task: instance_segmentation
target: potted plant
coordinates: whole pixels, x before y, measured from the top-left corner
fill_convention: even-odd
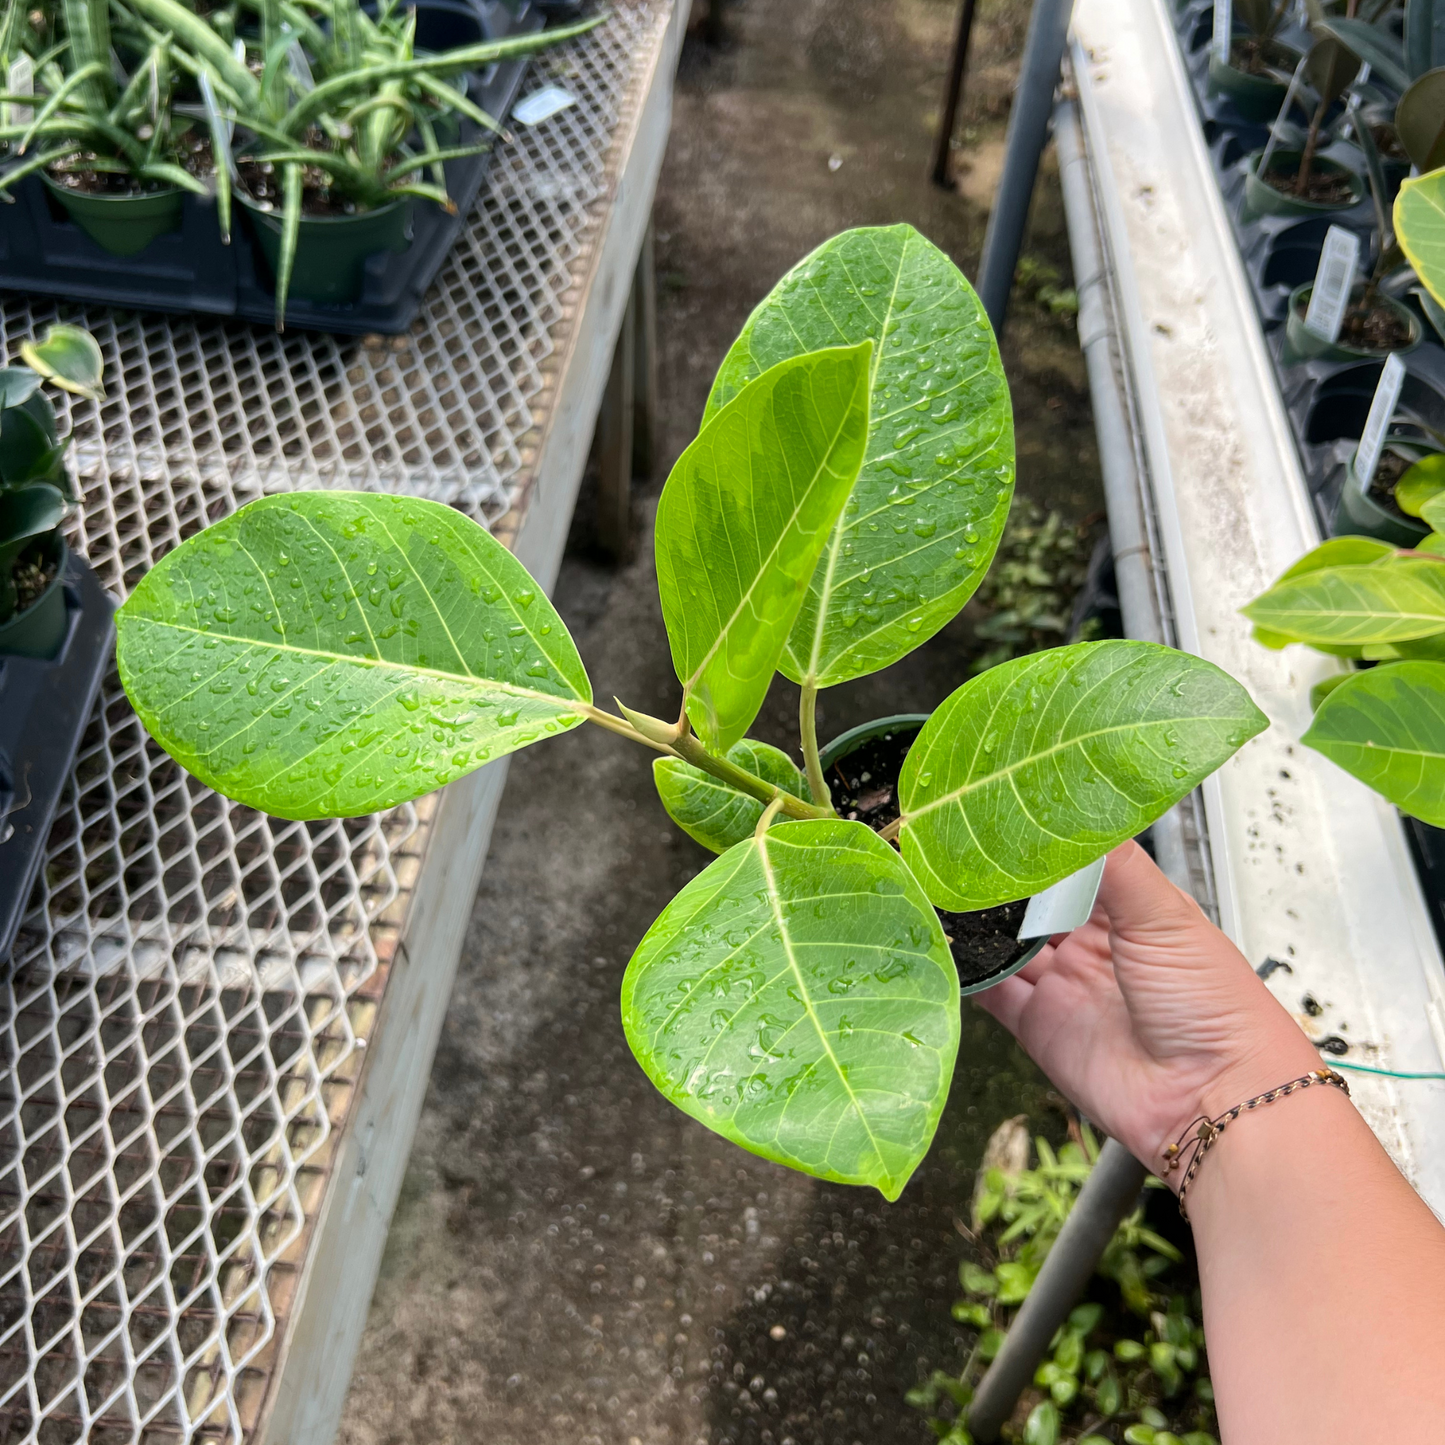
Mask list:
[[[181,544],[143,579],[118,616],[120,676],[145,727],[180,764],[226,795],[292,819],[367,813],[417,796],[508,752],[589,721],[658,753],[668,764],[662,794],[671,814],[721,855],[675,897],[638,947],[623,982],[623,1024],[638,1060],[669,1100],[745,1148],[825,1178],[875,1186],[894,1199],[927,1149],[947,1093],[960,1033],[958,973],[936,909],[963,914],[1010,907],[1078,871],[1160,815],[1267,723],[1241,687],[1206,661],[1150,643],[1101,640],[1010,660],[966,682],[936,708],[899,760],[891,820],[869,827],[862,796],[840,813],[815,730],[817,692],[890,665],[941,629],[974,591],[997,546],[1013,486],[1012,420],[998,349],[976,296],[951,261],[907,225],[845,232],[803,260],[758,307],[721,367],[700,432],[671,471],[657,511],[658,593],[682,696],[675,719],[597,708],[579,653],[540,587],[486,530],[438,503],[373,494],[305,492],[263,498]],[[746,737],[777,670],[800,684],[800,766]]]
[[[24,123],[9,120],[0,130],[17,159],[0,177],[0,192],[37,171],[51,195],[81,229],[107,251],[124,257],[139,252],[158,236],[179,228],[183,193],[209,194],[205,183],[195,172],[198,141],[189,121],[177,121],[171,105],[175,58],[170,37],[158,36],[129,74],[117,76],[120,65],[112,40],[108,0],[65,0],[59,11],[63,21],[59,56],[53,53],[36,68],[43,93],[30,97],[32,114]],[[6,106],[18,105],[25,97],[6,95]]]
[[[262,3],[258,34],[228,42],[211,24],[175,0],[131,0],[150,32],[174,35],[195,64],[209,111],[228,132],[216,151],[231,155],[230,127],[236,126],[236,174],[218,164],[215,176],[225,226],[232,189],[246,209],[275,282],[277,327],[284,325],[287,296],[293,292],[316,302],[344,305],[360,296],[368,256],[409,246],[411,206],[417,198],[455,210],[446,188],[444,163],[487,150],[489,139],[443,145],[436,130],[438,117],[455,114],[492,133],[500,127],[450,80],[505,58],[535,51],[583,33],[600,23],[600,17],[557,30],[459,46],[438,54],[415,53],[416,13],[385,0],[374,19],[354,0],[337,0],[327,7],[325,27],[278,0]]]
[[[1246,120],[1260,122],[1273,120],[1284,101],[1289,79],[1300,58],[1299,52],[1280,42],[1276,36],[1290,14],[1290,0],[1235,0],[1232,16],[1242,24],[1243,32],[1231,35],[1227,62],[1211,51],[1208,66],[1208,93],[1227,96]]]
[[[52,325],[43,342],[22,346],[23,366],[0,367],[0,655],[53,658],[66,637],[67,617],[62,585],[69,553],[60,527],[78,500],[64,461],[70,438],[59,436],[53,407],[40,389],[44,380],[81,395],[99,397],[100,353],[91,335],[74,326]]]
[[[1314,690],[1315,716],[1302,740],[1407,813],[1433,826],[1445,827],[1445,534],[1445,486],[1422,487],[1421,510],[1435,530],[1420,548],[1402,551],[1372,538],[1334,537],[1305,556],[1243,610],[1254,624],[1257,639],[1274,649],[1300,642],[1352,662],[1374,664],[1329,678]]]

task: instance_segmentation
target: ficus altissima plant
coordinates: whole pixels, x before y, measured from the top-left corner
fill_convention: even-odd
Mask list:
[[[658,753],[658,786],[671,816],[720,856],[683,889],[641,941],[622,983],[623,1026],[641,1066],[672,1102],[744,1148],[827,1179],[875,1186],[894,1199],[928,1148],[947,1094],[960,1034],[959,980],[935,907],[970,911],[1026,897],[1084,866],[1161,814],[1266,724],[1241,687],[1206,661],[1129,640],[1078,644],[1007,662],[965,683],[940,705],[909,751],[898,786],[902,816],[880,832],[834,812],[813,720],[818,692],[889,666],[939,630],[974,592],[996,549],[1014,486],[1013,431],[1008,393],[993,336],[973,290],[946,257],[909,226],[844,232],[804,259],[759,306],[722,364],[700,432],[671,471],[658,508],[655,542],[661,606],[682,696],[674,719],[600,709],[572,638],[539,586],[486,530],[442,505],[402,497],[328,492],[282,494],[255,502],[176,548],[141,582],[118,616],[121,679],[148,730],[182,765],[226,796],[298,820],[366,813],[414,798],[508,752],[590,721]],[[801,763],[746,736],[777,671],[801,685]]]
[[[1445,554],[1445,479],[1437,479],[1421,505],[1424,519],[1437,529],[1416,549],[1399,549],[1369,537],[1337,537],[1326,542],[1302,558],[1244,610],[1255,626],[1255,638],[1276,649],[1299,641],[1341,659],[1375,665],[1333,676],[1315,688],[1316,715],[1301,740],[1374,789],[1404,812],[1436,826],[1445,826]]]

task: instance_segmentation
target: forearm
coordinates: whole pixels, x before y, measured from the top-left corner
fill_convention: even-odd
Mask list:
[[[1316,1086],[1240,1116],[1210,1149],[1186,1197],[1198,1253],[1211,1372],[1225,1445],[1309,1445],[1335,1438],[1355,1445],[1429,1437],[1445,1407],[1445,1232],[1397,1170],[1347,1097],[1337,1089]],[[1318,1065],[1292,1048],[1275,1060],[1277,1077],[1263,1078],[1210,1111],[1217,1112]]]

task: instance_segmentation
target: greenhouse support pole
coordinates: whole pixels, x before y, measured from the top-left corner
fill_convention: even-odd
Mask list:
[[[1122,1144],[1107,1139],[1094,1168],[1078,1196],[997,1355],[979,1384],[967,1415],[967,1430],[980,1445],[995,1442],[1056,1332],[1083,1291],[1122,1218],[1135,1206],[1143,1181],[1144,1169]]]
[[[967,58],[976,9],[976,0],[961,0],[961,6],[940,124],[936,138],[931,167],[931,177],[934,184],[944,188],[950,186],[949,159],[958,110],[961,103],[967,64]]]
[[[1073,0],[1034,0],[1007,132],[1003,168],[986,232],[976,288],[996,335],[1002,332],[1014,273],[1022,242],[1039,162],[1047,138],[1054,92],[1062,64]]]
[[[1078,331],[1088,375],[1124,629],[1131,638],[1165,643],[1173,641],[1167,590],[1153,560],[1146,507],[1146,478],[1128,391],[1127,368],[1114,319],[1107,264],[1096,216],[1092,184],[1073,101],[1065,98],[1055,110],[1054,129],[1079,308]],[[979,1445],[991,1445],[1090,1277],[1121,1219],[1135,1206],[1147,1170],[1121,1144],[1109,1139],[992,1364],[981,1380],[967,1415],[968,1429]],[[1178,807],[1157,821],[1152,831],[1160,866],[1179,885],[1187,888],[1191,874]]]

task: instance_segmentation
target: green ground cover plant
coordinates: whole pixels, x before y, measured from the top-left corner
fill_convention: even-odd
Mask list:
[[[1082,643],[1008,661],[966,682],[942,702],[911,748],[898,783],[901,815],[879,831],[836,815],[815,735],[817,692],[889,666],[943,628],[976,590],[998,546],[1013,490],[1013,430],[1008,392],[993,335],[973,290],[950,260],[908,225],[845,231],[801,261],[758,306],[722,364],[699,433],[674,466],[659,504],[655,541],[661,606],[681,694],[674,719],[599,707],[575,644],[537,582],[482,527],[438,503],[374,494],[303,492],[263,498],[181,544],[143,579],[117,617],[122,682],[147,729],[178,762],[223,794],[289,819],[365,814],[410,800],[516,749],[591,722],[659,754],[658,789],[671,816],[720,856],[682,889],[638,945],[622,985],[623,1026],[639,1064],[672,1103],[743,1148],[822,1178],[875,1187],[894,1200],[928,1148],[947,1095],[960,1035],[959,979],[935,909],[975,910],[1031,896],[1143,829],[1267,724],[1241,687],[1207,661],[1131,640]],[[800,762],[747,737],[776,672],[799,685]]]
[[[1216,1445],[1212,1387],[1207,1375],[1197,1277],[1179,1249],[1148,1226],[1142,1206],[1122,1220],[1100,1260],[1088,1296],[1058,1329],[1020,1407],[1021,1428],[1005,1434],[1028,1445]],[[972,1222],[980,1256],[959,1266],[963,1296],[953,1305],[952,1316],[964,1329],[965,1363],[957,1375],[939,1369],[907,1396],[944,1445],[974,1445],[963,1421],[982,1371],[999,1351],[1013,1317],[1029,1293],[1099,1154],[1097,1140],[1085,1123],[1078,1136],[1055,1151],[1042,1136],[1034,1141],[1037,1158],[1033,1168],[986,1165],[975,1197]],[[1029,1147],[1023,1119],[1006,1121],[989,1144],[1015,1132],[1023,1164]]]

